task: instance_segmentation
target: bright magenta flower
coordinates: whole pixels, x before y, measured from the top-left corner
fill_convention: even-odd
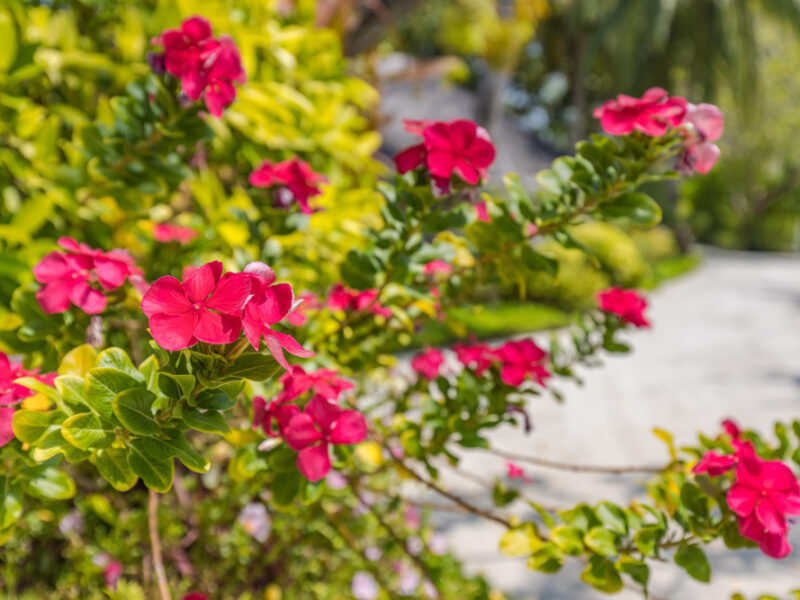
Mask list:
[[[192,228],[162,223],[153,226],[153,232],[154,239],[159,242],[166,243],[176,241],[183,245],[187,244],[197,237],[198,233]]]
[[[477,219],[487,223],[491,222],[491,218],[488,212],[488,207],[486,201],[478,201],[474,206],[475,211]]]
[[[743,536],[757,542],[764,553],[775,558],[783,558],[791,552],[792,548],[787,539],[789,524],[786,517],[800,515],[800,484],[791,469],[780,460],[765,461],[756,456],[751,456],[740,459],[736,472],[736,480],[728,492],[727,502],[732,511],[738,516],[740,532]]]
[[[526,475],[522,467],[519,466],[513,462],[507,460],[506,464],[507,472],[507,477],[512,480],[520,480],[526,483],[531,483],[532,479]]]
[[[113,561],[108,564],[104,570],[104,578],[106,586],[112,591],[116,589],[118,581],[122,573],[123,568],[121,563],[117,561]]]
[[[317,394],[309,403],[304,412],[298,414],[291,419],[283,432],[284,439],[292,449],[298,451],[297,464],[299,471],[310,481],[318,481],[327,475],[331,468],[329,449],[330,444],[357,444],[367,437],[367,424],[362,414],[354,410],[345,410],[322,396]]]
[[[49,314],[66,312],[71,302],[88,314],[98,314],[105,310],[107,299],[103,292],[114,290],[123,284],[128,277],[141,276],[141,271],[134,265],[134,261],[125,250],[117,249],[106,252],[92,248],[71,238],[62,237],[57,241],[66,252],[54,251],[46,255],[33,269],[34,278],[44,286],[36,293],[37,300],[44,311]]]
[[[207,600],[207,596],[203,594],[196,592],[191,592],[185,595],[184,594],[183,600]]]
[[[643,313],[647,306],[647,300],[635,290],[628,290],[617,287],[613,287],[602,291],[597,294],[598,307],[603,311],[615,314],[621,318],[623,322],[639,327],[650,327],[650,323]]]
[[[15,412],[15,408],[11,407],[0,407],[0,449],[14,438],[14,433],[12,428],[13,416]]]
[[[428,379],[433,379],[437,378],[440,372],[444,359],[442,352],[435,348],[430,348],[415,356],[411,361],[411,365],[415,372]]]
[[[217,39],[213,39],[210,23],[202,17],[196,16],[184,21],[179,29],[169,29],[151,41],[164,47],[164,66],[170,74],[180,79],[183,92],[194,101],[203,97],[207,108],[211,114],[217,117],[221,116],[223,109],[232,103],[236,94],[234,83],[244,83],[246,79],[238,49],[232,39],[227,36],[222,36]]]
[[[151,334],[160,347],[172,351],[181,350],[195,344],[198,340],[213,344],[226,344],[237,340],[242,329],[241,310],[251,291],[250,276],[240,273],[223,273],[222,262],[214,261],[192,270],[182,284],[177,278],[170,276],[161,277],[152,284],[142,299],[141,308],[148,318]]]
[[[293,404],[289,404],[279,399],[276,399],[267,404],[264,398],[256,395],[253,399],[253,428],[261,427],[266,435],[273,437],[280,436],[292,418],[300,412],[300,408]],[[273,420],[277,426],[277,430],[273,425]]]
[[[327,182],[326,178],[312,170],[307,163],[295,157],[291,159],[277,163],[273,163],[266,159],[250,175],[249,180],[252,186],[264,188],[277,188],[274,197],[275,206],[286,208],[295,200],[298,204],[303,214],[313,214],[314,210],[310,206],[308,202],[309,198],[322,194],[318,184]]]
[[[712,477],[717,477],[727,472],[734,467],[737,461],[736,455],[722,455],[712,449],[704,454],[700,461],[695,466],[691,471],[696,474],[707,474]]]
[[[461,119],[447,122],[443,121],[405,121],[405,127],[407,131],[423,137],[423,143],[408,148],[397,154],[394,159],[398,172],[403,173],[425,166],[439,189],[447,193],[453,173],[470,185],[477,185],[481,180],[487,178],[488,168],[494,160],[496,152],[487,131],[473,122]]]
[[[300,294],[297,299],[302,302],[296,303],[296,307],[287,317],[287,321],[292,325],[296,327],[302,327],[308,320],[308,312],[318,310],[322,305],[317,295],[309,291],[305,291]]]
[[[484,344],[476,343],[469,345],[458,343],[451,348],[456,354],[457,359],[467,368],[472,369],[476,374],[480,376],[489,368],[496,358],[495,354],[488,345]]]
[[[43,374],[39,374],[38,369],[26,370],[22,364],[10,361],[5,353],[0,352],[0,406],[7,406],[19,404],[26,398],[33,396],[35,392],[24,386],[14,383],[16,379],[24,377],[33,377],[46,384],[52,386],[57,373]]]
[[[427,275],[444,274],[446,275],[451,273],[453,269],[452,265],[440,259],[435,259],[425,264],[424,269],[424,273]]]
[[[242,322],[245,335],[255,350],[259,349],[260,342],[263,336],[266,347],[280,365],[288,371],[292,369],[284,355],[284,350],[293,355],[305,358],[315,356],[313,352],[302,347],[291,335],[275,330],[273,326],[285,318],[293,308],[294,298],[291,286],[286,283],[275,284],[275,275],[271,268],[260,262],[253,262],[246,266],[244,275],[251,279],[251,294],[244,307]]]
[[[696,173],[707,174],[716,163],[720,155],[720,149],[715,143],[722,135],[724,127],[724,117],[722,111],[713,104],[702,103],[697,105],[689,104],[687,112],[682,124],[686,129],[686,137],[684,143],[686,148],[681,158],[679,169],[686,174]]]
[[[361,292],[347,288],[343,284],[337,283],[329,294],[327,301],[328,307],[333,310],[354,311],[364,310],[368,308],[371,313],[380,315],[389,318],[392,314],[391,309],[382,306],[375,300],[378,296],[378,290],[374,289],[366,290]]]
[[[322,368],[307,373],[301,366],[295,366],[292,373],[286,372],[280,379],[283,389],[275,399],[281,402],[287,402],[295,399],[309,391],[313,391],[315,395],[320,395],[329,400],[336,400],[342,392],[352,389],[355,385],[350,381],[343,378],[334,370]]]
[[[608,100],[594,111],[594,117],[600,119],[602,128],[608,133],[614,135],[626,135],[636,130],[651,136],[659,136],[664,135],[669,127],[676,127],[682,122],[687,110],[687,101],[680,97],[669,97],[667,91],[661,88],[655,87],[647,90],[641,98],[636,98],[621,94],[615,99]]]
[[[546,352],[537,346],[533,340],[527,339],[518,341],[508,341],[493,352],[501,362],[501,378],[508,386],[520,386],[529,374],[541,385],[544,385],[545,380],[551,375],[542,363],[549,357]]]

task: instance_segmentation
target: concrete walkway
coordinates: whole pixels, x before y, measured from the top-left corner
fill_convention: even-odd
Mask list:
[[[604,368],[584,371],[585,387],[563,386],[567,401],[561,406],[544,396],[532,410],[536,430],[529,436],[509,429],[497,432],[493,440],[496,448],[574,463],[615,465],[665,462],[666,447],[650,433],[654,426],[672,430],[679,445],[693,443],[699,430],[714,434],[726,416],[767,433],[775,420],[800,419],[800,257],[710,251],[701,267],[691,274],[666,285],[653,294],[650,315],[654,328],[629,334],[635,350],[631,355],[606,359]],[[470,571],[485,574],[497,588],[514,598],[545,600],[585,600],[605,598],[578,580],[582,565],[572,560],[557,576],[547,576],[525,569],[524,559],[505,559],[496,551],[501,528],[467,517],[445,513],[437,515],[453,550],[463,559]],[[749,600],[764,592],[787,598],[789,590],[800,588],[800,524],[794,528],[792,540],[797,549],[786,561],[774,561],[755,551],[730,552],[721,546],[709,549],[713,572],[710,586],[690,580],[672,563],[656,564],[650,591],[660,598],[674,600],[727,600],[735,592],[745,593]],[[566,507],[581,501],[608,499],[624,503],[642,494],[641,479],[634,475],[617,477],[573,474],[529,468],[535,480],[525,491],[545,504]],[[477,452],[466,453],[461,468],[488,480],[505,472],[503,460]],[[450,476],[448,485],[487,507],[488,499],[478,486],[458,476]],[[642,597],[626,591],[614,596],[624,600]]]

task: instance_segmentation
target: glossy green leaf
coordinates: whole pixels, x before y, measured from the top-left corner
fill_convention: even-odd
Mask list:
[[[183,421],[191,428],[202,432],[222,434],[228,433],[230,429],[223,415],[219,411],[211,410],[203,410],[186,407],[182,412]]]
[[[126,352],[118,348],[109,348],[99,353],[95,362],[97,367],[107,367],[116,369],[124,372],[140,382],[145,382],[144,375],[136,368]]]
[[[90,370],[86,377],[87,393],[87,402],[92,410],[102,417],[111,420],[113,413],[112,401],[118,394],[131,388],[141,388],[142,383],[128,374],[116,368],[102,367]]]
[[[128,462],[133,472],[140,477],[147,487],[155,491],[162,493],[166,493],[171,488],[174,475],[174,462],[172,459],[166,460],[160,460],[154,459],[144,448],[142,439],[137,440],[132,440],[129,445]]]
[[[65,440],[79,449],[88,450],[109,447],[116,436],[113,429],[110,425],[102,423],[99,417],[93,413],[82,413],[71,416],[61,424],[61,433]]]
[[[195,403],[198,408],[216,410],[228,410],[234,406],[236,402],[235,398],[231,398],[224,390],[220,388],[214,389],[206,389],[196,396]]]
[[[153,393],[143,388],[133,388],[124,391],[115,396],[112,402],[113,411],[122,424],[133,433],[144,436],[157,434],[161,429],[152,412],[152,407],[155,397]]]
[[[576,556],[582,555],[584,551],[583,533],[579,528],[561,525],[554,528],[550,531],[550,540],[566,554]]]
[[[607,218],[625,218],[629,220],[633,223],[640,226],[655,226],[661,221],[662,213],[660,206],[651,197],[646,194],[638,192],[630,192],[622,195],[609,202],[602,203],[600,209],[601,214]]]
[[[535,570],[545,573],[555,573],[559,571],[563,564],[563,555],[559,548],[553,543],[548,542],[533,552],[528,559],[527,563],[528,569]]]
[[[103,478],[117,490],[123,492],[132,488],[138,480],[137,476],[133,471],[129,463],[128,457],[129,451],[123,448],[108,448],[98,452],[96,464],[98,471]]]
[[[177,430],[171,430],[166,437],[152,437],[142,438],[139,442],[140,447],[155,460],[164,461],[176,458],[190,470],[200,473],[207,473],[210,468],[210,462],[200,454],[191,448],[183,433]]]
[[[193,375],[185,374],[176,374],[164,372],[160,372],[158,376],[158,385],[161,392],[169,398],[174,399],[186,398],[191,394],[196,384],[196,380]]]
[[[584,536],[584,543],[595,552],[603,556],[611,557],[618,555],[617,544],[617,534],[607,528],[601,527],[594,527]]]
[[[609,593],[615,593],[622,589],[623,585],[621,577],[614,564],[607,559],[600,556],[592,556],[590,560],[589,564],[581,574],[581,580],[602,592]]]
[[[224,377],[235,378],[242,378],[257,381],[263,381],[273,376],[280,370],[280,366],[270,354],[252,353],[241,354],[224,372]]]
[[[617,563],[617,568],[622,572],[627,574],[636,582],[646,588],[649,581],[650,571],[648,566],[644,561],[638,560],[628,556],[623,556]]]
[[[530,271],[543,271],[552,277],[556,277],[558,272],[558,262],[554,259],[544,255],[536,251],[529,245],[524,245],[521,251],[521,255],[523,263]]]
[[[702,549],[695,545],[683,544],[678,549],[674,557],[675,563],[684,568],[689,575],[695,579],[702,582],[709,582],[711,575],[711,568],[706,556]]]
[[[56,467],[48,466],[25,468],[19,473],[20,483],[25,493],[31,496],[46,500],[63,500],[71,498],[75,495],[76,489],[74,481],[64,472]]]
[[[68,417],[61,411],[47,412],[24,410],[17,410],[14,414],[12,422],[12,427],[15,437],[21,441],[31,445],[35,445],[46,435],[51,432],[60,430],[62,422]]]

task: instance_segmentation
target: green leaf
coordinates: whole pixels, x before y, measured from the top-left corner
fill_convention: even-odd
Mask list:
[[[555,573],[559,571],[563,564],[563,555],[556,545],[548,542],[538,549],[533,552],[527,561],[527,565],[529,569],[547,573]]]
[[[529,270],[537,272],[542,270],[552,277],[556,277],[558,272],[558,262],[554,259],[539,253],[534,250],[531,246],[526,244],[522,247],[521,256],[523,263]]]
[[[38,441],[32,454],[34,459],[38,462],[45,461],[60,453],[64,455],[67,461],[71,463],[78,463],[83,461],[92,456],[90,452],[78,448],[66,441],[63,437],[60,426],[50,431],[42,438]]]
[[[155,356],[150,356],[139,365],[139,372],[143,375],[146,387],[150,391],[157,394],[160,390],[158,386],[159,376],[159,370],[160,366],[158,360]]]
[[[709,513],[708,498],[698,486],[690,482],[685,482],[681,488],[680,494],[681,502],[693,513],[701,517],[707,517]]]
[[[88,450],[108,447],[115,440],[115,433],[111,427],[102,423],[97,415],[93,413],[82,413],[71,416],[61,424],[61,433],[65,440],[79,449]]]
[[[50,432],[60,430],[62,423],[67,416],[61,411],[47,412],[24,410],[18,410],[13,414],[12,427],[14,434],[20,441],[34,446]]]
[[[694,545],[683,544],[678,549],[674,557],[675,563],[685,569],[688,574],[695,579],[702,582],[710,582],[711,569],[706,556],[702,549]]]
[[[443,211],[434,211],[426,218],[423,224],[423,232],[427,234],[435,234],[447,230],[460,229],[469,223],[470,219],[474,214],[474,208],[468,203],[462,203],[449,210]]]
[[[505,532],[501,538],[499,544],[500,553],[504,556],[511,557],[518,557],[528,555],[542,546],[543,542],[538,536],[532,523],[528,522],[512,528]]]
[[[227,410],[233,407],[236,402],[235,398],[231,398],[226,392],[219,388],[214,389],[207,389],[199,393],[195,399],[195,403],[198,408],[216,410]]]
[[[348,286],[357,290],[366,290],[376,287],[377,283],[377,275],[382,271],[382,267],[381,263],[375,255],[361,250],[351,249],[347,254],[341,268],[341,277],[343,282]]]
[[[584,536],[584,543],[595,552],[603,556],[611,557],[618,555],[617,544],[617,534],[610,530],[604,527],[594,527]]]
[[[292,504],[299,494],[301,482],[301,476],[298,470],[289,472],[276,474],[273,480],[270,488],[272,493],[272,497],[275,504],[280,507],[287,507]]]
[[[47,384],[34,377],[24,377],[14,380],[14,383],[24,386],[34,391],[41,393],[55,403],[59,403],[61,399],[59,392],[55,387]]]
[[[159,434],[160,426],[153,416],[152,406],[156,397],[153,393],[143,388],[133,388],[124,391],[115,396],[112,402],[113,411],[122,424],[133,433],[145,436]]]
[[[185,374],[177,374],[161,372],[158,377],[158,383],[160,391],[169,398],[174,399],[186,398],[190,396],[196,384],[196,380],[193,375]]]
[[[145,377],[134,365],[127,353],[118,348],[110,348],[101,352],[97,357],[96,366],[113,368],[122,371],[131,376],[135,379],[141,382],[145,382]]]
[[[75,348],[66,354],[62,360],[58,368],[59,375],[73,375],[81,378],[85,377],[89,370],[95,366],[96,356],[96,352],[94,348],[88,344],[84,344]]]
[[[263,381],[273,376],[281,367],[270,354],[252,353],[245,353],[236,358],[234,362],[224,371],[223,376],[230,378],[242,378],[257,381]]]
[[[0,12],[0,73],[5,73],[9,71],[14,64],[17,56],[18,48],[17,32],[11,15],[6,9]]]
[[[111,420],[113,413],[112,401],[118,394],[129,389],[141,387],[141,383],[128,374],[118,369],[105,367],[91,369],[86,377],[87,393],[87,402],[91,410],[107,420]]]
[[[211,410],[204,411],[188,407],[185,407],[182,412],[183,421],[191,428],[200,431],[208,433],[224,434],[229,432],[230,429],[223,415],[219,411]]]
[[[144,448],[142,439],[131,440],[129,445],[130,451],[128,455],[128,463],[135,474],[139,476],[148,488],[161,493],[166,493],[171,488],[174,475],[174,461],[171,459],[163,461],[154,459]]]
[[[622,195],[608,202],[605,202],[600,205],[600,211],[603,216],[607,218],[627,218],[633,223],[637,225],[648,227],[657,225],[661,221],[662,213],[660,206],[651,197],[646,194],[638,192],[631,192]]]
[[[259,457],[253,446],[245,446],[236,450],[228,465],[228,472],[231,478],[237,481],[245,481],[252,478],[260,471],[264,471],[267,467],[267,462],[263,457]]]
[[[636,546],[643,555],[653,557],[657,555],[658,545],[661,539],[665,533],[665,529],[660,525],[646,525],[636,532],[634,538],[634,542]]]
[[[118,491],[124,492],[130,490],[137,482],[138,478],[129,464],[128,450],[122,448],[108,448],[98,452],[96,465],[99,473],[111,486]]]
[[[167,438],[153,437],[142,438],[139,443],[142,448],[154,459],[164,461],[176,458],[189,469],[198,473],[207,473],[210,468],[210,462],[203,456],[191,448],[183,433],[178,430],[169,430]]]
[[[22,501],[22,495],[17,485],[7,476],[0,476],[0,530],[6,529],[15,523],[22,515],[23,504]]]
[[[598,556],[592,556],[588,565],[581,575],[581,580],[602,592],[609,593],[614,593],[622,589],[623,585],[622,580],[617,570],[612,562],[605,558]]]
[[[627,535],[628,531],[628,526],[626,514],[620,507],[609,502],[601,502],[595,511],[597,516],[607,528],[621,535]]]
[[[63,375],[55,378],[54,383],[62,398],[66,403],[74,407],[88,407],[85,383],[83,378],[73,375]]]
[[[629,556],[623,556],[617,563],[617,568],[622,572],[627,574],[636,582],[646,588],[649,581],[650,571],[648,565],[644,562],[633,558]]]
[[[45,500],[65,500],[73,497],[76,491],[75,483],[67,474],[55,467],[49,466],[40,466],[36,467],[29,467],[21,470],[19,476],[22,488],[26,494]]]
[[[554,528],[550,531],[550,540],[566,554],[576,556],[582,555],[584,551],[583,534],[581,530],[576,527],[562,525]]]

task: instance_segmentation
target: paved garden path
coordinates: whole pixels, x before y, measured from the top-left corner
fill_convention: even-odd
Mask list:
[[[536,430],[529,436],[513,431],[498,431],[493,441],[497,448],[578,463],[614,465],[665,461],[665,446],[649,432],[656,426],[673,431],[678,444],[693,442],[697,431],[716,432],[721,419],[732,416],[746,426],[767,431],[774,420],[800,418],[800,257],[721,252],[712,250],[698,270],[657,290],[652,297],[651,317],[654,329],[629,335],[635,349],[632,355],[608,359],[604,368],[584,372],[585,387],[567,387],[563,406],[543,397],[532,411]],[[574,562],[556,576],[546,576],[526,570],[523,559],[503,559],[496,550],[501,528],[455,514],[441,512],[438,517],[453,550],[463,559],[471,572],[481,572],[512,598],[544,600],[584,600],[605,598],[578,581],[581,565]],[[671,562],[656,566],[651,587],[654,595],[669,600],[727,600],[737,590],[752,596],[768,592],[784,598],[790,589],[800,588],[800,523],[794,529],[792,540],[797,549],[786,561],[776,562],[755,551],[731,552],[720,546],[709,549],[713,572],[711,585],[688,581]],[[595,501],[606,498],[625,503],[641,493],[640,477],[580,475],[532,468],[528,471],[535,480],[525,491],[547,505],[568,506],[580,500]],[[465,454],[462,469],[486,479],[505,473],[503,460],[475,452]],[[447,484],[469,496],[474,502],[488,505],[487,497],[476,484],[452,475]],[[614,597],[626,600],[642,597],[626,591]]]

